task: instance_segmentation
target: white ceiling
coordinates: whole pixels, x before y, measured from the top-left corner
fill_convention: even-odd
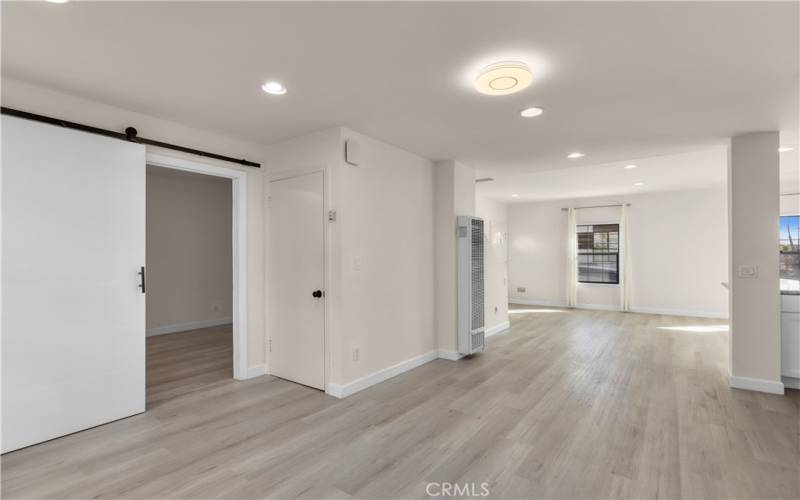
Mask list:
[[[726,146],[702,151],[645,158],[634,158],[627,161],[500,176],[491,181],[476,183],[476,193],[506,203],[510,203],[608,196],[662,191],[696,189],[723,186],[727,183],[727,166],[728,158]],[[779,153],[780,181],[780,192],[786,194],[800,193],[800,174],[798,149],[789,152]],[[625,169],[625,165],[636,165],[635,169]],[[634,186],[641,181],[643,186]]]
[[[718,146],[731,134],[761,130],[782,130],[796,148],[798,123],[798,19],[800,15],[798,2],[432,3],[86,2],[2,2],[2,75],[264,144],[342,124],[432,159],[453,158],[477,168],[480,175],[502,176],[702,150]],[[533,86],[513,96],[491,97],[473,91],[470,80],[480,65],[509,57],[530,63],[536,76]],[[268,78],[285,82],[290,92],[280,97],[263,94],[259,85]],[[543,117],[522,119],[518,110],[533,105],[545,107]],[[564,154],[577,149],[588,153],[583,160],[567,161]]]
[[[476,185],[476,192],[489,198],[508,203],[594,197],[683,189],[697,189],[725,185],[727,172],[727,151],[724,147],[711,150],[674,155],[635,159],[629,162],[614,162],[606,164],[552,170],[500,177],[490,182],[481,182]],[[623,167],[628,164],[635,164],[637,168],[628,170]],[[643,186],[633,186],[637,182],[644,182]],[[512,193],[520,196],[511,197]]]

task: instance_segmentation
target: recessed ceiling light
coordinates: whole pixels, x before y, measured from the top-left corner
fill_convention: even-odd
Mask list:
[[[571,159],[575,159],[584,157],[585,155],[584,153],[578,152],[572,152],[567,155],[567,158]]]
[[[778,149],[779,154],[780,153],[792,151],[794,149],[791,147],[781,147],[779,148]]]
[[[264,83],[261,87],[264,92],[275,95],[281,95],[286,94],[287,90],[285,86],[281,83],[276,81],[269,81]]]
[[[644,183],[642,182],[637,182],[633,184],[635,187],[639,187],[644,186]]]
[[[629,164],[623,167],[626,169],[628,169],[628,170],[637,168],[637,165],[633,164]]]
[[[520,111],[520,115],[527,118],[540,116],[544,111],[542,108],[536,107],[530,107],[524,109]]]
[[[513,193],[515,194],[511,194],[512,199],[513,198],[515,198],[519,197],[519,194]]]
[[[484,68],[478,75],[475,80],[475,88],[480,92],[489,95],[506,95],[518,92],[529,86],[532,82],[533,76],[530,69],[526,64],[519,62],[508,61],[493,64]]]
[[[53,3],[60,4],[66,3],[70,0],[45,0],[49,3]]]

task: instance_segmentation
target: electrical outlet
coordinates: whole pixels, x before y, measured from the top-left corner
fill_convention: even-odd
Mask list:
[[[497,314],[498,312],[498,308],[496,305],[494,308],[494,313]]]
[[[360,359],[360,348],[356,347],[352,349],[352,358],[353,362],[358,362]]]

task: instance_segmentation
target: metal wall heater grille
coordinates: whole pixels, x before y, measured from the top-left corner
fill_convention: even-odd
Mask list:
[[[480,332],[472,335],[472,341],[471,346],[474,351],[477,348],[482,347],[484,344],[484,332],[482,331]]]
[[[472,331],[484,327],[484,256],[483,233],[483,221],[479,219],[472,219],[471,244],[471,301]]]
[[[483,223],[481,219],[470,216],[457,216],[457,300],[458,308],[457,334],[458,352],[467,355],[483,351],[485,347],[484,340],[484,242]]]

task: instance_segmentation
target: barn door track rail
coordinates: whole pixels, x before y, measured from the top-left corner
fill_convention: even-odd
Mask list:
[[[137,136],[139,132],[133,127],[127,127],[123,133],[68,121],[6,107],[0,107],[0,114],[37,121],[63,127],[137,143],[169,149],[200,156],[256,168],[260,168],[261,164],[244,159],[240,159],[187,147]]]

